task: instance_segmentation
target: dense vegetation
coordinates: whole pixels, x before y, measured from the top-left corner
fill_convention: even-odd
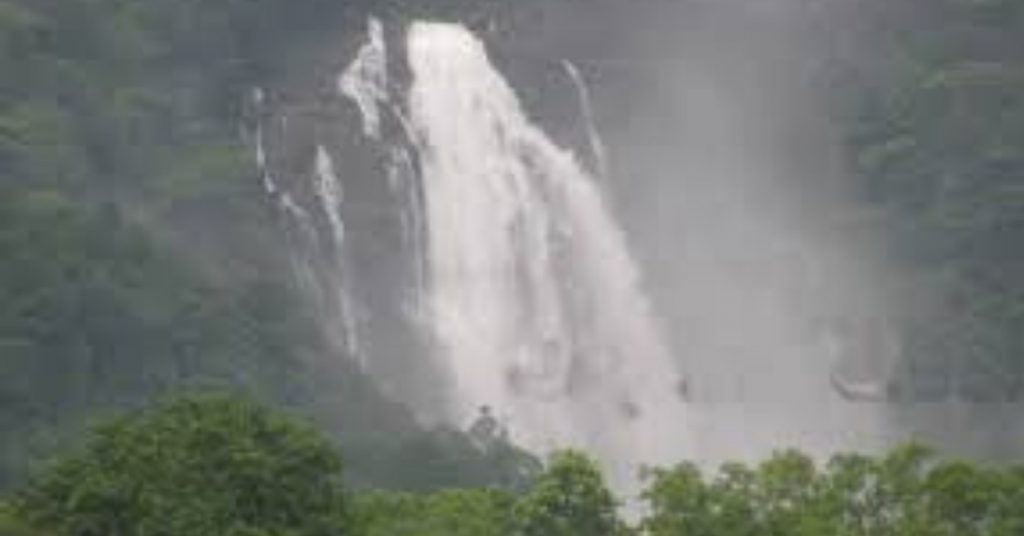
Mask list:
[[[891,240],[891,257],[911,274],[904,288],[907,313],[901,321],[908,340],[899,396],[935,400],[951,392],[965,399],[987,403],[1024,397],[1024,228],[1024,4],[1016,0],[907,0],[860,2],[850,8],[858,11],[838,24],[834,34],[849,40],[856,55],[845,49],[830,67],[834,77],[828,89],[846,138],[850,159],[870,222],[880,227]]]
[[[260,407],[227,398],[210,396],[167,402],[149,415],[135,415],[97,427],[82,451],[57,462],[25,491],[17,503],[32,521],[67,534],[190,534],[194,535],[315,534],[339,533],[344,524],[345,503],[338,454],[312,427],[271,414]]]
[[[297,402],[311,355],[329,353],[281,277],[274,277],[272,260],[255,254],[261,241],[272,239],[271,213],[260,202],[254,171],[235,133],[240,84],[257,76],[262,66],[257,34],[267,34],[280,23],[308,13],[292,2],[142,2],[107,0],[38,1],[4,0],[0,3],[0,244],[0,424],[5,436],[0,448],[0,489],[20,478],[28,451],[44,451],[97,410],[135,405],[182,384],[234,385],[276,400]],[[197,227],[216,230],[197,234]]]
[[[484,452],[458,432],[421,432],[408,411],[384,399],[325,334],[291,283],[279,247],[284,239],[239,128],[248,119],[244,104],[253,86],[274,78],[296,48],[309,47],[340,22],[361,28],[367,2],[324,0],[0,0],[0,491],[23,481],[29,461],[53,450],[96,415],[142,404],[173,390],[209,387],[231,388],[312,415],[349,450],[351,481],[415,489],[516,478],[495,472],[494,456],[521,457],[511,450]],[[396,460],[424,460],[421,471],[398,471]]]
[[[958,461],[938,461],[920,446],[906,446],[880,458],[840,454],[821,467],[799,452],[783,452],[755,467],[730,463],[711,475],[690,464],[650,471],[643,497],[645,514],[637,521],[626,523],[594,462],[578,452],[557,452],[528,486],[517,492],[492,488],[454,489],[420,494],[378,491],[351,492],[342,487],[340,455],[311,425],[273,413],[254,403],[218,395],[202,395],[167,401],[153,408],[97,426],[81,448],[69,452],[42,471],[0,513],[0,536],[39,534],[72,535],[95,534],[185,536],[221,535],[510,536],[623,536],[640,533],[655,536],[887,536],[1017,536],[1024,528],[1024,468],[995,469]]]

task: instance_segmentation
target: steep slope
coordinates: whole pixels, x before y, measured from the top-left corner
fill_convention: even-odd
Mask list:
[[[251,87],[288,79],[291,64],[342,34],[361,35],[367,8],[390,10],[390,3],[320,0],[239,2],[78,0],[66,1],[3,0],[0,4],[0,256],[0,469],[0,488],[22,481],[30,465],[75,435],[86,421],[183,389],[235,389],[316,417],[348,450],[353,481],[388,486],[426,488],[459,482],[491,482],[502,477],[498,464],[457,432],[425,432],[406,409],[382,395],[296,286],[279,205],[265,192],[251,142],[256,117],[250,100]],[[418,470],[408,464],[441,465],[458,471]]]

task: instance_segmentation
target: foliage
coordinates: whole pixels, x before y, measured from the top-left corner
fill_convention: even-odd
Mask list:
[[[29,526],[15,514],[9,506],[0,501],[0,536],[44,536],[43,532]]]
[[[95,428],[83,448],[56,461],[19,496],[18,508],[31,520],[65,534],[177,535],[342,534],[348,532],[338,453],[311,426],[271,413],[256,404],[219,395],[199,395],[166,402],[147,412],[125,417]]]
[[[511,534],[513,496],[508,492],[484,489],[467,489],[442,491],[427,495],[401,493],[371,492],[359,497],[354,508],[356,523],[366,536],[498,536]]]
[[[520,496],[498,489],[477,488],[444,490],[429,494],[392,493],[376,491],[364,494],[357,499],[354,516],[367,536],[437,535],[496,536],[567,536],[580,535],[593,536],[626,534],[626,527],[616,514],[616,502],[604,483],[602,474],[592,460],[579,452],[567,451],[554,454],[545,469],[535,476]]]
[[[3,471],[4,464],[21,465],[25,457],[13,449],[45,447],[47,434],[67,427],[71,432],[86,414],[103,408],[132,407],[182,384],[206,383],[255,390],[270,398],[284,399],[301,388],[298,376],[305,369],[295,353],[309,329],[293,298],[278,285],[255,282],[237,289],[215,286],[202,280],[188,265],[159,247],[142,231],[122,223],[116,208],[84,209],[58,190],[36,189],[0,202],[0,293],[0,423],[13,441],[4,443],[9,455],[0,457],[0,485],[18,475],[13,470]]]
[[[351,436],[413,435],[419,431],[408,414],[385,399],[334,349],[292,287],[278,247],[283,239],[247,148],[237,137],[242,104],[252,85],[266,83],[293,50],[339,20],[335,15],[359,5],[361,0],[0,0],[0,225],[0,491],[20,484],[30,463],[76,433],[90,416],[112,410],[137,407],[181,386],[215,386],[257,393],[263,399],[323,416],[329,404],[337,414],[374,416],[373,425],[353,417],[341,432],[335,422],[326,423],[347,441]]]
[[[355,534],[365,536],[588,536],[640,534],[669,536],[1018,536],[1024,527],[1024,467],[998,467],[937,458],[929,449],[911,443],[879,457],[839,453],[822,464],[797,451],[781,452],[755,466],[729,462],[710,474],[691,463],[645,472],[644,515],[634,527],[624,522],[596,464],[581,452],[557,452],[520,493],[483,486],[470,486],[421,493],[369,490],[350,493],[343,490],[339,454],[311,426],[248,401],[217,394],[182,396],[95,427],[83,446],[56,459],[14,498],[13,507],[0,506],[0,536],[33,536],[41,533],[24,522],[61,534],[188,535],[320,535]]]
[[[527,488],[542,467],[540,462],[530,453],[513,444],[506,438],[495,438],[493,442],[482,444],[475,441],[468,435],[455,430],[440,428],[425,433],[414,435],[404,442],[399,443],[391,450],[384,450],[386,463],[402,467],[400,472],[383,475],[374,482],[375,486],[421,492],[450,488],[469,488],[485,486],[494,486],[513,491],[521,491]]]
[[[919,445],[909,444],[879,457],[841,453],[821,464],[799,451],[783,451],[755,466],[729,462],[710,474],[690,462],[672,468],[648,470],[645,492],[646,515],[632,528],[622,521],[614,501],[601,482],[601,474],[585,456],[571,452],[555,454],[547,468],[521,496],[481,489],[443,491],[432,494],[396,494],[377,491],[362,495],[356,500],[355,515],[368,536],[456,534],[527,536],[531,535],[647,534],[651,536],[891,536],[1010,536],[1019,534],[1024,524],[1024,469],[1017,467],[988,467],[958,460],[943,460]]]
[[[591,459],[579,452],[569,451],[554,454],[547,468],[536,479],[531,489],[515,507],[516,534],[524,536],[609,536],[620,534],[623,529],[616,515],[616,501],[606,486],[600,471]]]
[[[1024,233],[1024,57],[1019,52],[1024,33],[1024,4],[1016,0],[910,0],[903,2],[870,0],[857,8],[866,16],[864,27],[851,23],[838,30],[835,43],[850,39],[862,53],[854,56],[840,52],[831,69],[836,82],[830,89],[865,202],[880,210],[892,241],[893,257],[912,273],[907,296],[927,296],[927,300],[908,298],[906,374],[919,383],[947,383],[963,399],[990,402],[1024,397],[1024,347],[1019,334],[1024,327],[1024,265],[1021,246]],[[924,371],[941,371],[938,378],[914,377]]]
[[[708,536],[814,536],[825,535],[848,536],[951,536],[964,534],[1001,536],[1019,533],[1024,514],[1018,501],[1024,488],[1020,470],[987,468],[960,461],[938,461],[927,449],[911,444],[878,459],[859,455],[837,455],[820,468],[809,458],[797,452],[783,452],[753,468],[739,464],[726,464],[715,476],[707,477],[694,465],[684,464],[670,470],[655,470],[645,494],[651,512],[642,522],[642,528],[653,536],[703,535]]]

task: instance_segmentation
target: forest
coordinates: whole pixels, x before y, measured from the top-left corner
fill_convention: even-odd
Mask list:
[[[197,388],[228,388],[315,416],[349,450],[352,480],[408,489],[487,482],[492,476],[491,462],[454,431],[420,429],[406,409],[386,399],[330,343],[288,284],[274,246],[281,232],[258,183],[256,165],[236,132],[246,87],[280,67],[268,48],[301,27],[312,35],[326,13],[363,12],[359,3],[322,1],[158,2],[4,0],[0,5],[0,269],[0,490],[23,482],[28,465],[77,437],[87,422],[117,410],[138,407],[170,391]],[[409,457],[462,470],[393,471],[394,461]]]
[[[558,451],[541,467],[533,467],[528,481],[472,488],[452,488],[426,493],[346,489],[341,454],[312,424],[268,409],[245,399],[206,394],[167,400],[150,409],[98,424],[80,446],[52,462],[0,509],[0,534],[15,536],[55,534],[222,535],[408,535],[625,536],[630,534],[731,536],[746,535],[1018,535],[1024,528],[1024,467],[991,467],[953,460],[939,460],[923,446],[907,445],[878,458],[856,455],[837,455],[820,465],[797,451],[781,452],[755,466],[732,462],[709,474],[691,463],[646,471],[642,516],[626,521],[595,462],[582,452]],[[485,450],[506,448],[498,436],[479,438]]]
[[[288,59],[327,38],[337,20],[361,29],[366,12],[431,14],[472,19],[495,3],[417,0],[0,0],[0,535],[546,535],[861,535],[1024,535],[1024,467],[947,459],[923,446],[909,445],[877,457],[846,453],[822,462],[789,450],[758,464],[729,463],[714,472],[691,463],[645,470],[643,495],[628,505],[614,495],[588,452],[558,452],[544,461],[499,437],[478,437],[464,430],[423,427],[409,409],[388,398],[334,346],[288,281],[285,263],[272,253],[282,231],[257,179],[259,172],[238,132],[250,87],[288,74]],[[928,401],[950,395],[983,405],[1024,399],[1024,7],[1019,0],[860,0],[861,24],[829,30],[860,52],[831,58],[822,78],[868,223],[884,228],[892,258],[915,276],[908,292],[922,297],[901,319],[910,344],[900,374],[889,386],[892,400]]]
[[[852,61],[836,63],[836,76],[828,82],[839,122],[844,127],[847,152],[871,220],[878,222],[889,237],[891,256],[914,273],[917,302],[906,315],[905,329],[909,336],[905,379],[900,397],[929,400],[953,389],[966,399],[987,402],[1021,399],[1024,376],[1020,330],[1024,327],[1022,251],[1022,128],[1024,124],[1024,58],[1021,53],[1024,6],[1012,1],[906,2],[888,4],[877,2],[861,3],[873,15],[860,33],[872,52]]]

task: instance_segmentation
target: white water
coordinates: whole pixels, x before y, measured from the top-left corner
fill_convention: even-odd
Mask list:
[[[368,22],[368,40],[360,49],[354,61],[338,78],[337,89],[340,94],[351,99],[357,104],[362,116],[364,135],[374,139],[380,138],[381,113],[379,103],[387,101],[387,54],[381,21],[371,17]]]
[[[339,251],[343,249],[345,238],[345,228],[340,209],[344,196],[340,181],[335,172],[333,162],[329,154],[323,146],[318,146],[316,157],[316,190],[330,225],[336,246]]]
[[[358,328],[355,317],[356,310],[348,286],[348,270],[345,253],[345,226],[342,217],[342,205],[344,197],[341,182],[336,174],[333,162],[327,150],[322,146],[318,146],[316,160],[316,177],[315,188],[330,226],[333,239],[338,270],[337,286],[339,315],[342,329],[340,336],[349,354],[365,367],[365,356],[359,346]]]
[[[639,463],[670,463],[685,458],[689,450],[687,436],[688,411],[677,390],[680,380],[640,287],[638,270],[627,249],[625,240],[594,182],[571,153],[556,146],[526,115],[513,91],[489,61],[482,43],[461,26],[436,23],[415,23],[408,33],[408,53],[413,79],[408,101],[409,117],[418,145],[426,207],[428,281],[427,312],[436,340],[436,355],[454,376],[459,406],[455,417],[465,423],[475,415],[478,406],[490,404],[509,417],[513,439],[539,450],[582,445],[602,458],[619,484],[628,482]]]
[[[609,168],[606,148],[599,133],[594,116],[590,91],[582,74],[574,63],[568,60],[563,60],[563,66],[573,83],[579,98],[582,117],[587,131],[588,141],[597,173],[604,179],[608,179]]]
[[[253,135],[253,141],[256,163],[261,177],[261,181],[265,193],[272,197],[277,193],[278,188],[272,176],[269,168],[264,136],[262,118],[259,118],[255,127],[255,131]],[[253,88],[251,91],[251,102],[257,111],[257,115],[262,113],[265,100],[265,94],[263,88]]]
[[[421,319],[422,309],[419,301],[422,297],[426,280],[425,251],[425,226],[422,203],[416,187],[417,177],[410,150],[406,146],[397,145],[389,149],[386,172],[390,191],[395,195],[402,207],[399,216],[403,240],[414,263],[412,270],[412,292],[405,306],[409,315],[417,320]]]

